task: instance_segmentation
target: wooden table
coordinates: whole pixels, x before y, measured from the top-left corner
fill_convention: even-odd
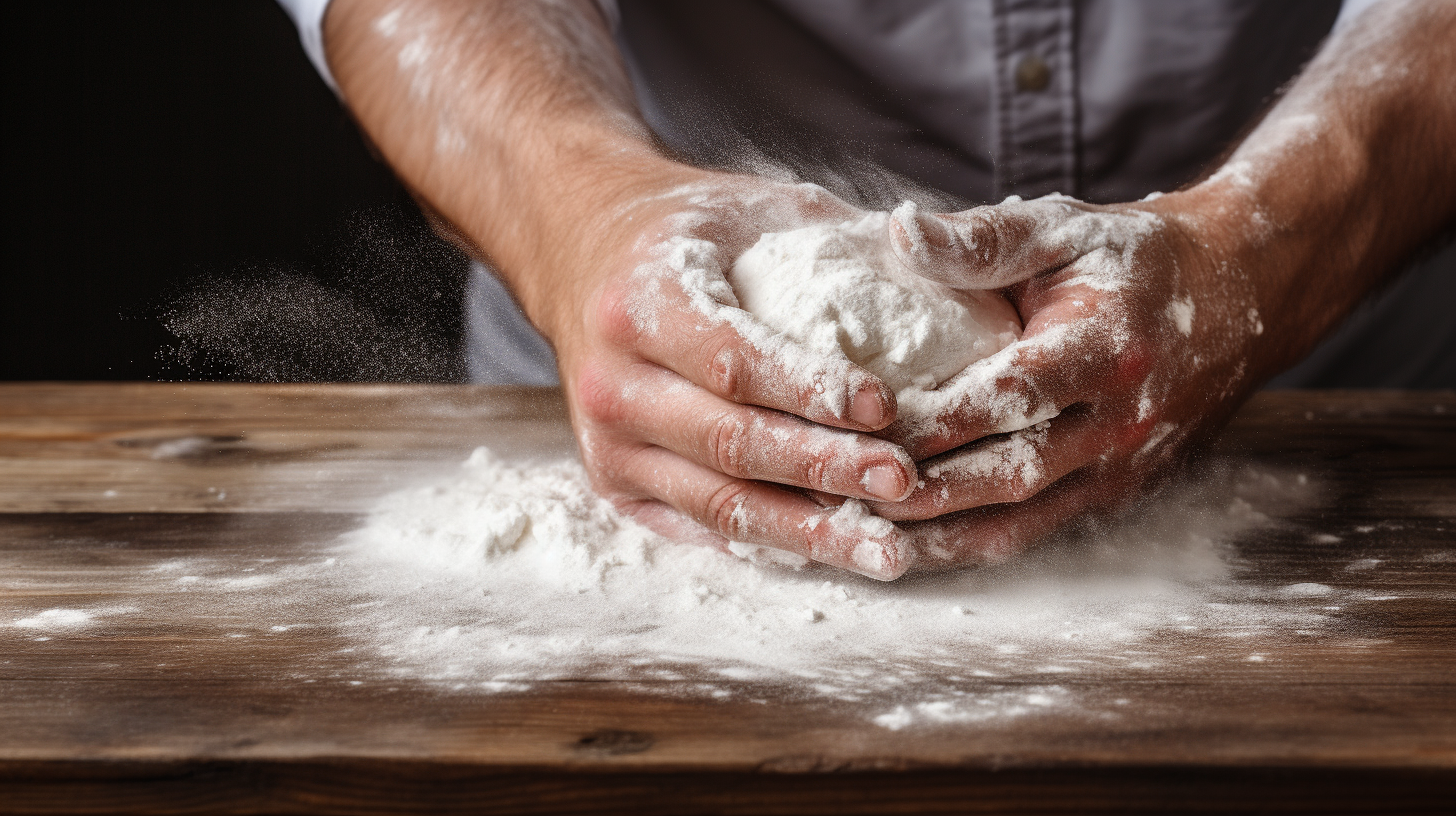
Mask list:
[[[1379,591],[1387,600],[1351,608],[1337,637],[1291,642],[1276,662],[1086,679],[1139,701],[1136,714],[1110,723],[1067,717],[901,731],[876,727],[855,711],[771,689],[766,705],[644,695],[606,683],[560,682],[519,695],[480,695],[407,682],[359,683],[325,601],[291,610],[311,626],[253,636],[265,615],[222,598],[202,605],[155,572],[167,560],[199,555],[238,567],[303,558],[356,524],[372,499],[463,457],[478,443],[570,449],[560,397],[550,390],[417,386],[95,385],[8,384],[0,393],[0,812],[258,812],[377,813],[407,811],[718,813],[1144,812],[1250,810],[1304,812],[1441,811],[1456,802],[1456,482],[1456,393],[1263,393],[1242,411],[1219,445],[1223,454],[1318,474],[1329,495],[1297,521],[1301,532],[1238,543],[1262,581],[1303,580]],[[40,631],[15,624],[50,609],[140,609],[110,625]],[[301,661],[333,669],[291,682]],[[1346,571],[1346,563],[1378,557],[1380,570]]]

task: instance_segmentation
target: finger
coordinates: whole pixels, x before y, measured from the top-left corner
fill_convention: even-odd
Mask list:
[[[778,411],[733,403],[711,394],[675,374],[654,364],[640,363],[629,372],[625,394],[606,406],[585,405],[593,420],[679,454],[729,476],[745,479],[758,479],[867,500],[898,501],[908,495],[917,481],[916,465],[907,453],[896,444],[863,434],[833,429]]]
[[[662,258],[638,268],[630,288],[603,299],[599,317],[611,338],[633,348],[644,358],[674,371],[723,399],[777,409],[818,423],[856,430],[879,430],[893,420],[896,410],[894,394],[879,378],[844,358],[815,353],[786,338],[741,309],[720,268],[715,245],[696,239],[674,239]]]
[[[1038,425],[962,447],[922,464],[922,477],[914,492],[904,502],[871,504],[877,513],[892,520],[921,520],[988,505],[1026,501],[1067,475],[1097,461],[1107,450],[1107,432],[1090,412],[1070,412]]]
[[[967,289],[1000,289],[1071,262],[1095,244],[1096,229],[1075,229],[1075,223],[1096,217],[1067,198],[1049,197],[1030,201],[1015,200],[954,213],[922,213],[914,202],[906,201],[893,211],[890,221],[891,245],[899,261],[909,270],[952,287]]]
[[[764,483],[732,478],[658,447],[644,447],[628,455],[617,470],[621,480],[638,486],[647,498],[658,500],[689,516],[723,538],[788,551],[817,562],[845,569],[879,580],[893,580],[907,569],[915,556],[902,531],[885,519],[870,514],[863,503],[852,500],[837,508],[822,507],[806,497]]]
[[[933,392],[932,420],[900,421],[887,428],[884,435],[901,444],[919,461],[991,435],[1019,431],[1056,416],[1061,410],[1077,402],[1091,401],[1121,379],[1115,364],[1119,355],[1128,353],[1106,337],[1107,331],[1097,315],[1095,299],[1066,299],[1038,316],[1021,340],[971,365]]]
[[[1108,500],[1119,488],[1107,484],[1086,470],[1069,476],[1025,502],[988,506],[928,521],[904,525],[919,555],[916,571],[930,572],[1003,562],[1062,529],[1087,518],[1090,511],[1102,513],[1115,512],[1117,504]]]

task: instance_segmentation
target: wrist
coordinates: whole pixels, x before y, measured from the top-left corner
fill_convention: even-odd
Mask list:
[[[622,272],[637,241],[644,231],[656,227],[653,216],[677,206],[668,193],[714,174],[667,159],[646,144],[610,144],[603,140],[583,149],[559,151],[566,159],[541,163],[522,183],[509,212],[491,212],[470,220],[467,229],[512,289],[530,320],[558,347],[583,326],[588,309],[607,279]]]
[[[1362,266],[1371,226],[1360,206],[1364,163],[1351,157],[1317,175],[1305,167],[1285,167],[1282,172],[1255,173],[1236,156],[1224,168],[1196,186],[1166,197],[1174,219],[1206,258],[1202,273],[1211,277],[1208,291],[1230,301],[1227,317],[1230,334],[1251,326],[1255,334],[1248,339],[1247,365],[1250,382],[1263,382],[1302,359],[1359,301],[1374,283],[1368,268]]]

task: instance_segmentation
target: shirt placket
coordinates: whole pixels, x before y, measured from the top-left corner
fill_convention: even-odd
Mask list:
[[[995,161],[995,179],[998,198],[1015,194],[1028,199],[1054,192],[1078,196],[1077,100],[1074,55],[1074,0],[993,0],[996,54],[997,155]]]

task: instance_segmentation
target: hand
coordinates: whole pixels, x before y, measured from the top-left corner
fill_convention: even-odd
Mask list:
[[[816,219],[847,217],[853,210],[822,190],[688,168],[663,156],[636,107],[629,78],[600,8],[589,0],[543,4],[474,0],[334,0],[324,23],[328,59],[346,100],[382,153],[453,240],[500,272],[530,319],[553,342],[582,455],[596,487],[619,505],[678,537],[763,544],[885,579],[899,575],[910,562],[902,533],[856,504],[843,511],[824,508],[793,488],[806,487],[859,498],[903,498],[916,481],[913,460],[897,445],[868,435],[893,420],[896,404],[884,383],[852,365],[798,353],[738,308],[721,268],[766,231],[790,229]]]
[[[905,504],[878,506],[887,518],[939,516],[902,532],[849,506],[833,514],[797,494],[743,478],[748,476],[851,495],[892,494],[915,475],[903,449],[862,435],[894,420],[893,398],[876,379],[851,366],[804,360],[734,309],[720,266],[764,230],[783,229],[844,207],[818,191],[689,170],[662,157],[632,99],[631,83],[598,7],[586,0],[549,5],[455,0],[334,0],[324,22],[329,63],[350,109],[401,178],[477,255],[491,259],[533,320],[555,343],[585,459],[599,488],[660,526],[679,526],[684,514],[731,538],[774,545],[888,579],[906,569],[913,535],[935,563],[949,564],[1013,550],[1087,508],[1110,506],[1182,456],[1262,378],[1294,360],[1456,211],[1456,166],[1446,159],[1456,126],[1452,37],[1456,16],[1450,4],[1380,2],[1340,30],[1217,175],[1195,189],[1144,204],[1096,208],[1065,200],[1003,205],[922,223],[924,251],[900,247],[925,273],[969,287],[1007,286],[1027,325],[1025,341],[966,371],[945,393],[955,404],[941,429],[912,433],[902,423],[883,429],[935,469]],[[1259,311],[1279,317],[1261,337]]]
[[[881,579],[895,578],[909,566],[911,552],[900,530],[859,510],[828,507],[773,483],[868,500],[901,500],[917,481],[914,462],[899,445],[869,436],[894,419],[894,395],[875,376],[845,360],[825,358],[793,345],[741,309],[725,277],[726,266],[764,233],[853,217],[857,211],[814,185],[786,185],[755,178],[694,172],[687,180],[653,192],[633,190],[628,204],[597,230],[605,238],[587,251],[555,317],[544,326],[556,347],[565,390],[584,460],[598,491],[661,532],[725,546],[729,540],[765,545]]]
[[[1298,359],[1456,214],[1456,170],[1447,148],[1456,129],[1456,52],[1447,46],[1456,28],[1456,9],[1449,4],[1385,1],[1335,31],[1315,59],[1216,173],[1189,189],[1140,203],[1095,208],[1063,197],[1001,204],[949,216],[900,218],[899,251],[907,263],[931,277],[971,288],[1006,288],[1026,324],[1023,341],[970,368],[951,387],[942,425],[927,434],[889,428],[923,463],[924,482],[905,503],[876,507],[888,518],[929,520],[907,524],[923,554],[922,567],[1001,558],[1076,518],[1116,511],[1191,453],[1258,384]]]
[[[879,515],[906,523],[931,562],[949,565],[1003,557],[1090,510],[1112,511],[1139,495],[1147,484],[1167,474],[1225,421],[1266,372],[1257,359],[1264,327],[1249,278],[1228,260],[1211,225],[1219,222],[1189,209],[1199,196],[1178,193],[1135,205],[1095,206],[1058,196],[1000,204],[947,215],[926,215],[904,207],[892,222],[892,244],[903,263],[919,273],[957,288],[1005,290],[1026,324],[1021,341],[970,367],[942,387],[945,402],[935,422],[892,426],[886,431],[921,462],[921,482],[906,501],[873,505]]]

